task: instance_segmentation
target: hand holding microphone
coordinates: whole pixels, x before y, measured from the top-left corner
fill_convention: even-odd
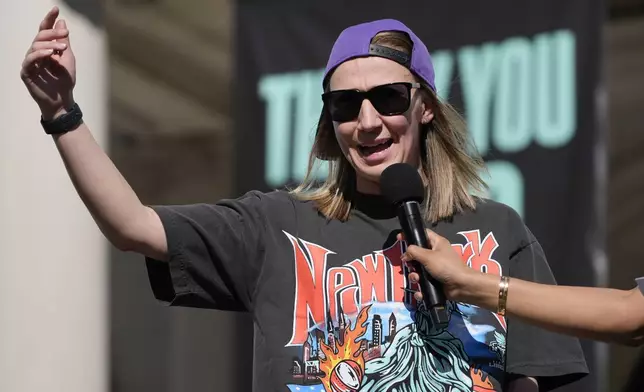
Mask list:
[[[467,282],[478,277],[471,268],[467,267],[460,257],[453,249],[450,242],[445,238],[428,229],[427,228],[426,232],[430,245],[429,249],[422,248],[414,245],[409,245],[406,252],[402,256],[402,261],[406,263],[414,261],[422,266],[436,280],[442,284],[442,287],[447,299],[455,301],[463,301],[464,287]],[[413,272],[409,274],[409,280],[413,283],[419,282],[420,276],[417,272]],[[417,292],[414,296],[419,301],[423,299],[422,292]],[[400,234],[398,240],[405,240],[404,235]]]

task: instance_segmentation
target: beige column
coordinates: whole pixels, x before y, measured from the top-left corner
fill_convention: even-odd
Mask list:
[[[51,137],[45,135],[39,123],[39,110],[20,81],[19,71],[24,55],[37,31],[39,23],[47,12],[57,2],[44,0],[0,1],[0,89],[0,258],[0,391],[25,392],[59,391],[72,392],[100,392],[108,390],[107,260],[106,243],[72,186]],[[75,96],[85,114],[85,118],[99,143],[104,143],[106,130],[105,33],[62,4],[58,4],[71,32],[71,43],[77,58],[78,75]]]

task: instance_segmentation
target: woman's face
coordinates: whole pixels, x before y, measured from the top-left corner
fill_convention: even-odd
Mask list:
[[[387,115],[380,113],[368,98],[362,101],[355,116],[346,116],[339,121],[333,120],[335,134],[344,155],[354,168],[357,175],[357,188],[358,192],[378,194],[380,174],[390,165],[396,163],[407,163],[417,167],[420,162],[420,123],[429,123],[433,117],[431,109],[424,102],[418,88],[412,88],[410,94],[410,104],[408,109],[401,114]],[[344,90],[353,90],[368,91],[378,86],[400,82],[416,83],[414,76],[407,68],[393,61],[379,57],[365,57],[353,59],[342,64],[335,70],[330,80],[329,91]],[[375,93],[379,100],[387,100],[392,91]],[[398,85],[399,91],[406,91]],[[378,102],[374,105],[379,108]]]

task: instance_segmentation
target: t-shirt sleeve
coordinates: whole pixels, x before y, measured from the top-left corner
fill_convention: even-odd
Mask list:
[[[636,281],[637,284],[639,289],[644,296],[644,277],[639,277],[641,278],[637,278]]]
[[[258,192],[251,192],[237,199],[225,200],[215,204],[198,204],[174,206],[151,206],[161,219],[166,234],[169,261],[161,261],[146,257],[146,264],[151,287],[155,298],[168,305],[238,311],[251,311],[254,287],[264,256],[264,247],[263,242],[266,218],[263,212],[263,195]]]
[[[538,380],[541,391],[547,391],[578,380],[588,374],[588,369],[579,339],[548,331],[539,327],[508,317],[507,371],[509,374],[533,377]],[[509,273],[510,277],[546,284],[557,284],[546,259],[544,252],[540,244],[525,225],[520,221],[519,229],[522,233],[518,248],[511,257]],[[509,297],[512,293],[512,284],[510,280]]]

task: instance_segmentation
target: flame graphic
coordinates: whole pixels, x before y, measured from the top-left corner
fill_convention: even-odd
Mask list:
[[[473,381],[473,392],[486,392],[495,391],[493,384],[489,380],[486,375],[482,370],[472,367],[470,370],[470,374]]]
[[[331,347],[323,342],[321,344],[321,350],[324,354],[324,359],[320,359],[320,369],[325,375],[319,378],[327,392],[334,392],[331,385],[331,376],[334,369],[339,363],[345,360],[350,360],[355,362],[361,368],[361,374],[364,374],[365,362],[362,353],[363,349],[362,344],[362,340],[357,340],[366,333],[367,329],[366,323],[371,305],[368,305],[361,310],[357,316],[355,325],[351,328],[350,322],[341,339],[335,340],[335,348]]]

